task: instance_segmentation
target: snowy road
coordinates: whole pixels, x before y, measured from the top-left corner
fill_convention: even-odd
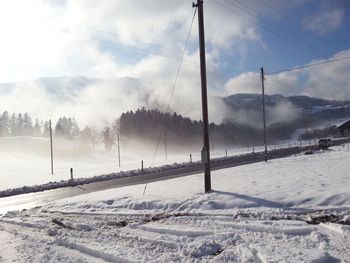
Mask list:
[[[202,165],[198,163],[194,163],[193,165],[146,174],[134,176],[118,178],[105,181],[95,182],[86,184],[43,191],[0,198],[0,214],[6,213],[7,211],[12,210],[28,209],[36,206],[40,206],[49,202],[62,198],[74,196],[107,189],[121,187],[129,185],[146,183],[146,181],[152,182],[162,180],[166,180],[172,178],[185,176],[197,173],[203,170]],[[253,154],[247,154],[214,160],[211,165],[213,170],[214,170],[260,162],[264,160],[262,153],[255,153]],[[302,148],[295,147],[269,151],[269,159],[283,158],[300,152],[313,147],[304,147]],[[28,190],[28,188],[24,188],[24,190]]]

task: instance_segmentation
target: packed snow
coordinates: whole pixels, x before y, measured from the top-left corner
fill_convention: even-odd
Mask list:
[[[200,152],[178,153],[172,153],[170,148],[166,157],[163,149],[159,149],[153,162],[154,147],[146,152],[137,152],[121,147],[121,165],[119,168],[117,149],[114,147],[112,152],[106,153],[101,145],[98,145],[94,151],[88,155],[79,154],[79,146],[77,142],[63,141],[61,146],[54,139],[54,175],[51,174],[50,145],[48,138],[28,137],[7,137],[5,138],[0,138],[0,158],[1,162],[0,171],[0,179],[1,181],[0,190],[4,190],[18,187],[29,186],[70,179],[70,168],[73,168],[73,174],[74,178],[89,178],[104,174],[109,174],[141,168],[141,160],[143,160],[145,168],[152,166],[154,167],[190,161],[190,153],[193,162],[200,160]],[[248,148],[228,148],[229,155],[251,152],[253,147]],[[225,149],[217,150],[210,152],[213,158],[226,156]],[[257,151],[262,147],[256,147]]]
[[[141,168],[141,160],[143,160],[145,168],[169,165],[190,161],[190,153],[193,163],[200,160],[200,152],[178,153],[173,153],[170,148],[166,157],[163,149],[158,149],[155,159],[153,160],[154,149],[149,149],[145,152],[138,152],[128,149],[121,148],[121,165],[119,168],[117,149],[114,147],[111,153],[106,153],[101,145],[96,146],[96,149],[91,153],[87,155],[79,154],[79,146],[77,142],[64,140],[58,142],[54,139],[54,175],[51,174],[51,166],[49,142],[49,138],[29,137],[10,137],[0,138],[0,158],[1,162],[0,171],[0,191],[27,186],[33,186],[70,179],[70,168],[73,168],[73,178],[91,178],[99,175],[117,173],[123,171],[127,171]],[[211,154],[212,158],[218,158],[225,157],[227,152],[228,156],[250,153],[253,151],[261,151],[263,146],[250,147],[240,148],[212,149]],[[289,142],[276,145],[270,145],[269,149],[281,148],[296,145],[296,143]],[[309,144],[303,141],[303,145],[309,145]]]
[[[133,185],[80,195],[51,202],[44,206],[22,211],[11,211],[2,216],[0,227],[0,257],[5,262],[262,262],[350,262],[350,195],[349,164],[350,152],[346,147],[338,146],[324,152],[317,152],[311,155],[300,155],[216,171],[212,173],[212,192],[203,195],[204,185],[202,173],[168,180],[149,183],[143,196],[144,185]]]

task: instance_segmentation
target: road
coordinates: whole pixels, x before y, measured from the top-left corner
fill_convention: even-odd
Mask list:
[[[194,164],[174,169],[174,168],[161,171],[144,174],[128,177],[119,178],[69,187],[61,188],[39,192],[23,194],[0,198],[0,214],[8,212],[6,211],[27,209],[42,205],[48,202],[59,199],[78,195],[112,188],[116,188],[129,185],[165,180],[172,178],[186,176],[193,174],[199,173],[203,171],[203,165],[199,163],[194,163]],[[257,153],[253,153],[211,160],[211,166],[212,170],[227,168],[242,165],[264,161],[264,156],[262,152]],[[308,146],[306,147],[295,147],[272,150],[268,152],[268,159],[282,158],[303,152],[315,148],[315,146]]]

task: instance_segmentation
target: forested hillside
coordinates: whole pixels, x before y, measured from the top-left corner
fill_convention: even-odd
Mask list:
[[[171,143],[183,146],[189,146],[200,145],[202,141],[202,123],[199,121],[194,121],[189,118],[180,115],[176,113],[163,113],[156,109],[147,110],[143,108],[134,111],[129,111],[121,115],[119,123],[120,134],[123,138],[138,139],[145,142],[150,141],[157,141],[159,137],[164,138],[166,133],[167,141]],[[228,122],[218,125],[210,123],[210,137],[212,142],[216,145],[238,145],[236,146],[258,145],[262,143],[262,129],[245,124],[236,124]],[[287,122],[285,123],[276,123],[268,127],[268,139],[272,142],[289,138],[296,129]]]

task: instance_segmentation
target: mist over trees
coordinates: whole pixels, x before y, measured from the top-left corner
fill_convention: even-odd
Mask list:
[[[11,115],[5,110],[0,116],[0,136],[4,137],[5,136],[21,136],[26,135],[41,136],[42,132],[41,128],[44,124],[37,119],[33,122],[32,118],[30,117],[28,113],[23,113],[25,114],[19,113],[18,114],[12,113]]]
[[[50,131],[50,125],[48,120],[45,121],[37,119],[33,120],[31,116],[27,113],[15,113],[9,114],[9,111],[4,111],[0,116],[0,137],[30,136],[31,137],[41,137],[48,138]],[[103,142],[106,144],[106,148],[110,149],[113,144],[113,140],[114,136],[112,130],[110,138],[106,138],[102,132],[100,132],[93,128],[87,126],[81,131],[78,124],[74,118],[68,117],[60,117],[56,123],[52,123],[52,129],[53,135],[57,138],[62,138],[68,140],[80,140],[80,147],[86,149],[91,146],[93,148],[97,143]]]
[[[202,144],[202,122],[194,120],[176,113],[165,113],[161,112],[157,109],[150,109],[140,108],[135,111],[129,111],[125,112],[110,125],[98,130],[88,126],[81,130],[76,120],[70,117],[60,117],[56,123],[52,123],[52,130],[55,137],[70,140],[80,140],[81,147],[92,148],[98,144],[102,144],[107,152],[110,152],[116,144],[117,135],[120,135],[120,139],[124,145],[128,145],[131,147],[154,146],[157,141],[161,141],[162,145],[166,139],[168,146],[180,150],[196,147],[197,150]],[[262,145],[263,141],[263,133],[262,128],[257,128],[256,123],[248,124],[240,123],[236,123],[229,119],[225,119],[220,125],[210,123],[209,128],[211,147],[246,146]],[[4,111],[0,116],[0,137],[26,136],[39,137],[49,137],[49,121],[34,119],[27,113],[11,113]],[[290,122],[284,121],[270,124],[267,128],[267,137],[268,143],[277,143],[282,140],[290,139],[297,129],[301,128],[300,121]],[[300,135],[299,139],[306,140],[329,136],[331,135],[336,136],[338,131],[336,126],[332,126],[322,129],[310,129]]]
[[[33,121],[32,117],[27,113],[12,113],[11,115],[5,110],[0,116],[0,137],[13,136],[24,136],[45,137],[49,137],[49,121],[45,121],[36,119]],[[72,138],[80,135],[80,131],[79,126],[74,118],[70,118],[62,117],[56,122],[58,123],[52,125],[52,128],[56,136],[67,138]]]
[[[135,111],[129,111],[124,113],[120,116],[119,129],[120,133],[123,138],[137,139],[145,142],[146,141],[154,142],[160,137],[164,138],[166,132],[167,141],[180,146],[188,146],[201,145],[202,141],[202,122],[193,120],[187,117],[183,117],[175,112],[171,114],[161,112],[157,109],[151,109],[147,110],[142,108]],[[251,125],[234,123],[227,121],[219,125],[212,123],[209,126],[209,130],[211,142],[218,146],[230,145],[243,146],[262,145],[262,130]],[[294,125],[287,122],[273,123],[267,128],[268,134],[268,140],[271,142],[276,142],[280,140],[289,139],[296,129]]]
[[[299,135],[299,139],[302,140],[311,140],[315,138],[331,137],[335,137],[340,135],[339,130],[336,125],[331,125],[333,126],[328,126],[324,128],[317,129],[313,129],[306,131],[303,133]]]

